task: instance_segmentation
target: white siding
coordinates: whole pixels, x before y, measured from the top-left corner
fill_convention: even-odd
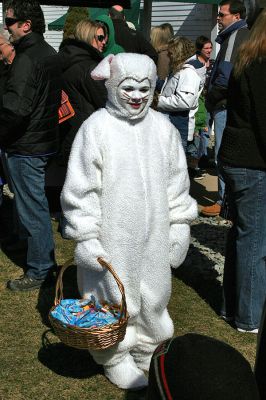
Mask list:
[[[179,2],[159,2],[153,1],[152,6],[152,18],[151,25],[154,26],[167,22],[171,23],[176,33],[181,36],[185,36],[194,41],[198,35],[204,35],[208,37],[211,37],[212,23],[212,5],[206,4],[185,3]],[[141,4],[143,8],[143,0],[142,0]]]
[[[49,31],[48,28],[48,24],[54,21],[66,13],[68,9],[68,7],[64,6],[49,6],[43,5],[42,7],[44,14],[46,26],[46,31],[44,35],[44,36],[48,43],[52,46],[53,46],[57,51],[62,40],[63,35],[63,31]]]

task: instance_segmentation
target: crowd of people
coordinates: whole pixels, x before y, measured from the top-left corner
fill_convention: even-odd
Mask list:
[[[78,22],[72,36],[63,40],[58,53],[44,40],[45,20],[38,0],[6,0],[5,5],[5,32],[0,33],[0,143],[1,155],[0,186],[0,213],[5,181],[14,195],[13,230],[10,237],[1,237],[1,247],[13,249],[20,242],[28,249],[23,277],[7,281],[7,288],[13,291],[35,290],[46,284],[54,284],[54,272],[57,268],[49,206],[45,189],[48,174],[56,175],[59,168],[63,171],[60,184],[61,199],[60,228],[63,238],[76,240],[75,259],[78,269],[78,287],[82,297],[106,298],[115,303],[119,302],[119,293],[96,259],[100,256],[112,264],[125,286],[129,318],[125,339],[114,348],[90,352],[97,363],[103,365],[106,378],[124,390],[148,386],[148,381],[144,372],[149,370],[152,359],[148,399],[169,398],[167,380],[159,378],[157,361],[172,348],[191,357],[186,346],[208,346],[225,353],[232,350],[209,339],[193,336],[171,342],[173,324],[167,308],[171,292],[171,268],[177,268],[185,261],[190,239],[190,225],[198,213],[196,201],[189,195],[190,179],[202,180],[206,169],[213,166],[209,157],[209,140],[213,128],[215,137],[215,165],[218,177],[218,199],[212,206],[204,207],[201,212],[206,217],[218,216],[226,208],[231,224],[226,247],[223,287],[224,299],[220,317],[234,323],[239,332],[258,333],[266,295],[266,211],[266,120],[264,106],[266,75],[266,11],[261,12],[251,30],[247,28],[245,7],[240,0],[221,0],[217,18],[219,33],[216,40],[221,46],[216,59],[211,59],[213,45],[209,37],[199,36],[194,44],[190,39],[174,34],[171,24],[167,23],[152,28],[150,41],[146,40],[139,31],[127,24],[122,6],[113,6],[107,15],[98,16],[95,21],[87,19]],[[254,376],[237,354],[235,358],[243,367],[243,377],[239,374],[239,381],[247,376],[247,388],[238,399],[259,399]],[[59,125],[58,113],[63,89],[76,113]],[[204,399],[220,394],[221,398],[228,397],[221,381]],[[181,392],[180,384],[186,382],[185,372],[171,390]],[[173,377],[174,366],[169,369],[169,383]]]

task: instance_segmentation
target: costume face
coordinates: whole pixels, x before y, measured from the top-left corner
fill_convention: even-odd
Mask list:
[[[146,103],[148,102],[151,90],[150,83],[148,79],[143,79],[145,80],[139,81],[131,78],[127,78],[120,83],[117,89],[117,100],[120,105],[125,108],[128,113],[132,115],[137,115],[142,112],[145,107]]]
[[[232,24],[240,19],[240,15],[239,13],[235,14],[232,14],[230,11],[230,5],[228,4],[224,5],[222,5],[219,10],[217,17],[217,20],[219,31],[221,31],[228,27],[228,26]]]
[[[105,34],[103,28],[98,28],[94,40],[93,38],[92,46],[98,50],[98,51],[103,52],[104,47],[107,41],[106,35]]]

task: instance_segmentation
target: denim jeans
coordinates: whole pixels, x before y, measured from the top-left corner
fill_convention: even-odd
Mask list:
[[[215,161],[217,165],[217,158],[221,143],[224,129],[225,129],[227,116],[227,110],[223,109],[225,110],[221,110],[215,111],[213,113],[214,126],[215,138]],[[217,203],[221,204],[223,199],[225,188],[225,184],[223,180],[223,178],[218,168],[217,167],[218,183],[218,198]]]
[[[238,168],[226,165],[221,165],[221,169],[227,186],[228,192],[229,207],[232,213],[233,225],[228,234],[225,259],[223,284],[224,294],[224,303],[222,314],[229,316],[233,316],[237,327],[248,330],[251,330],[259,327],[261,317],[266,296],[266,171],[243,168]]]
[[[7,155],[7,163],[13,192],[15,196],[15,204],[20,223],[24,229],[28,244],[27,259],[27,275],[33,278],[40,279],[44,279],[47,275],[49,271],[55,264],[53,235],[49,210],[48,203],[45,193],[44,187],[45,179],[45,170],[49,157],[45,156],[35,157],[20,157],[11,155]]]

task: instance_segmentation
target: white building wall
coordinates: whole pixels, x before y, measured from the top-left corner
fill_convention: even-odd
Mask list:
[[[152,6],[152,17],[151,26],[156,26],[166,22],[171,23],[176,33],[181,36],[185,36],[194,41],[198,35],[203,35],[210,37],[213,26],[212,25],[212,5],[206,4],[202,4],[175,2],[159,2],[153,1]],[[143,8],[143,0],[142,0],[141,4]]]

